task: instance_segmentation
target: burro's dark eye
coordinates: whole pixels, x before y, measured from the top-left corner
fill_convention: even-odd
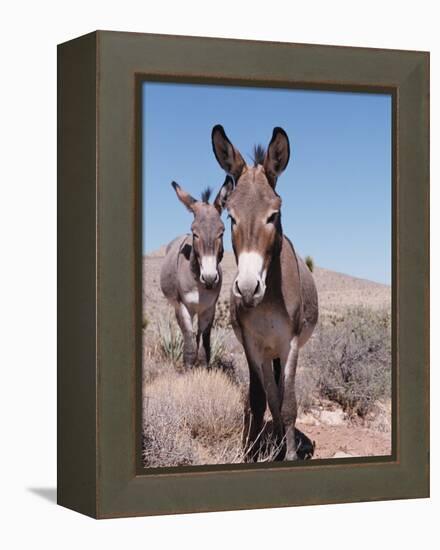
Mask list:
[[[193,236],[195,239],[199,239],[199,235],[193,232]]]
[[[278,211],[274,212],[267,218],[266,223],[275,223],[276,220],[278,215]]]
[[[234,217],[230,214],[229,213],[228,217],[231,221],[231,224],[234,225],[236,224],[236,221]]]

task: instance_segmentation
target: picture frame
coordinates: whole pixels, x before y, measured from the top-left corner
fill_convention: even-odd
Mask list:
[[[58,504],[95,518],[104,518],[429,497],[429,53],[423,52],[98,31],[58,45],[58,486]],[[145,79],[167,82],[213,83],[231,85],[390,93],[392,97],[392,230],[393,454],[389,457],[354,458],[348,462],[341,459],[219,466],[182,467],[157,471],[141,469],[141,384],[141,278],[140,121],[140,83]]]

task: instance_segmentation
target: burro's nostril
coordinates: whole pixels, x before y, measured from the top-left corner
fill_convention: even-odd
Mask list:
[[[219,282],[220,277],[219,276],[218,272],[214,273],[204,274],[200,274],[200,281],[204,284],[206,288],[210,289]]]
[[[239,287],[238,282],[239,281],[235,281],[235,287],[237,292],[241,297],[242,295],[242,293]]]
[[[260,282],[258,279],[257,284],[254,291],[254,297],[257,294],[260,288]]]

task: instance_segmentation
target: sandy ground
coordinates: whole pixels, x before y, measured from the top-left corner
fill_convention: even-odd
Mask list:
[[[321,425],[323,426],[312,426],[301,424],[299,421],[296,426],[307,435],[316,444],[314,457],[315,459],[324,458],[343,458],[391,455],[390,433],[384,433],[364,427],[358,427],[349,425],[337,426]]]
[[[324,415],[325,406],[314,415],[308,415],[298,418],[297,427],[316,443],[314,458],[391,455],[390,405],[381,411],[381,418],[362,423],[345,418],[341,410],[336,411],[337,414]],[[314,271],[314,277],[317,285],[321,315],[335,313],[341,308],[360,305],[376,308],[391,308],[391,287],[317,267]],[[163,259],[164,246],[159,251],[143,258],[143,298],[144,316],[149,322],[145,337],[146,343],[154,335],[155,325],[154,320],[169,313],[170,309],[160,290],[160,270]],[[223,284],[219,302],[228,302],[230,289],[236,271],[235,260],[231,252],[226,252],[222,262],[223,276]],[[247,378],[247,369],[241,346],[231,331],[227,341],[229,354],[242,371],[240,377]]]

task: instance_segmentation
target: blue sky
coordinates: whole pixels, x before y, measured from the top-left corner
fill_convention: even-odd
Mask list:
[[[173,179],[196,198],[207,184],[217,192],[224,180],[224,173],[213,155],[210,138],[212,127],[218,123],[223,125],[229,138],[249,163],[253,145],[257,142],[267,146],[275,126],[282,126],[290,138],[291,156],[288,167],[278,180],[277,191],[283,199],[282,214],[283,229],[301,255],[311,255],[318,266],[387,284],[391,283],[391,95],[314,91],[144,82],[143,87],[143,172],[143,252],[148,253],[189,230],[192,216],[177,199],[171,185]],[[226,229],[224,240],[226,250],[231,250],[229,223],[223,213]]]

